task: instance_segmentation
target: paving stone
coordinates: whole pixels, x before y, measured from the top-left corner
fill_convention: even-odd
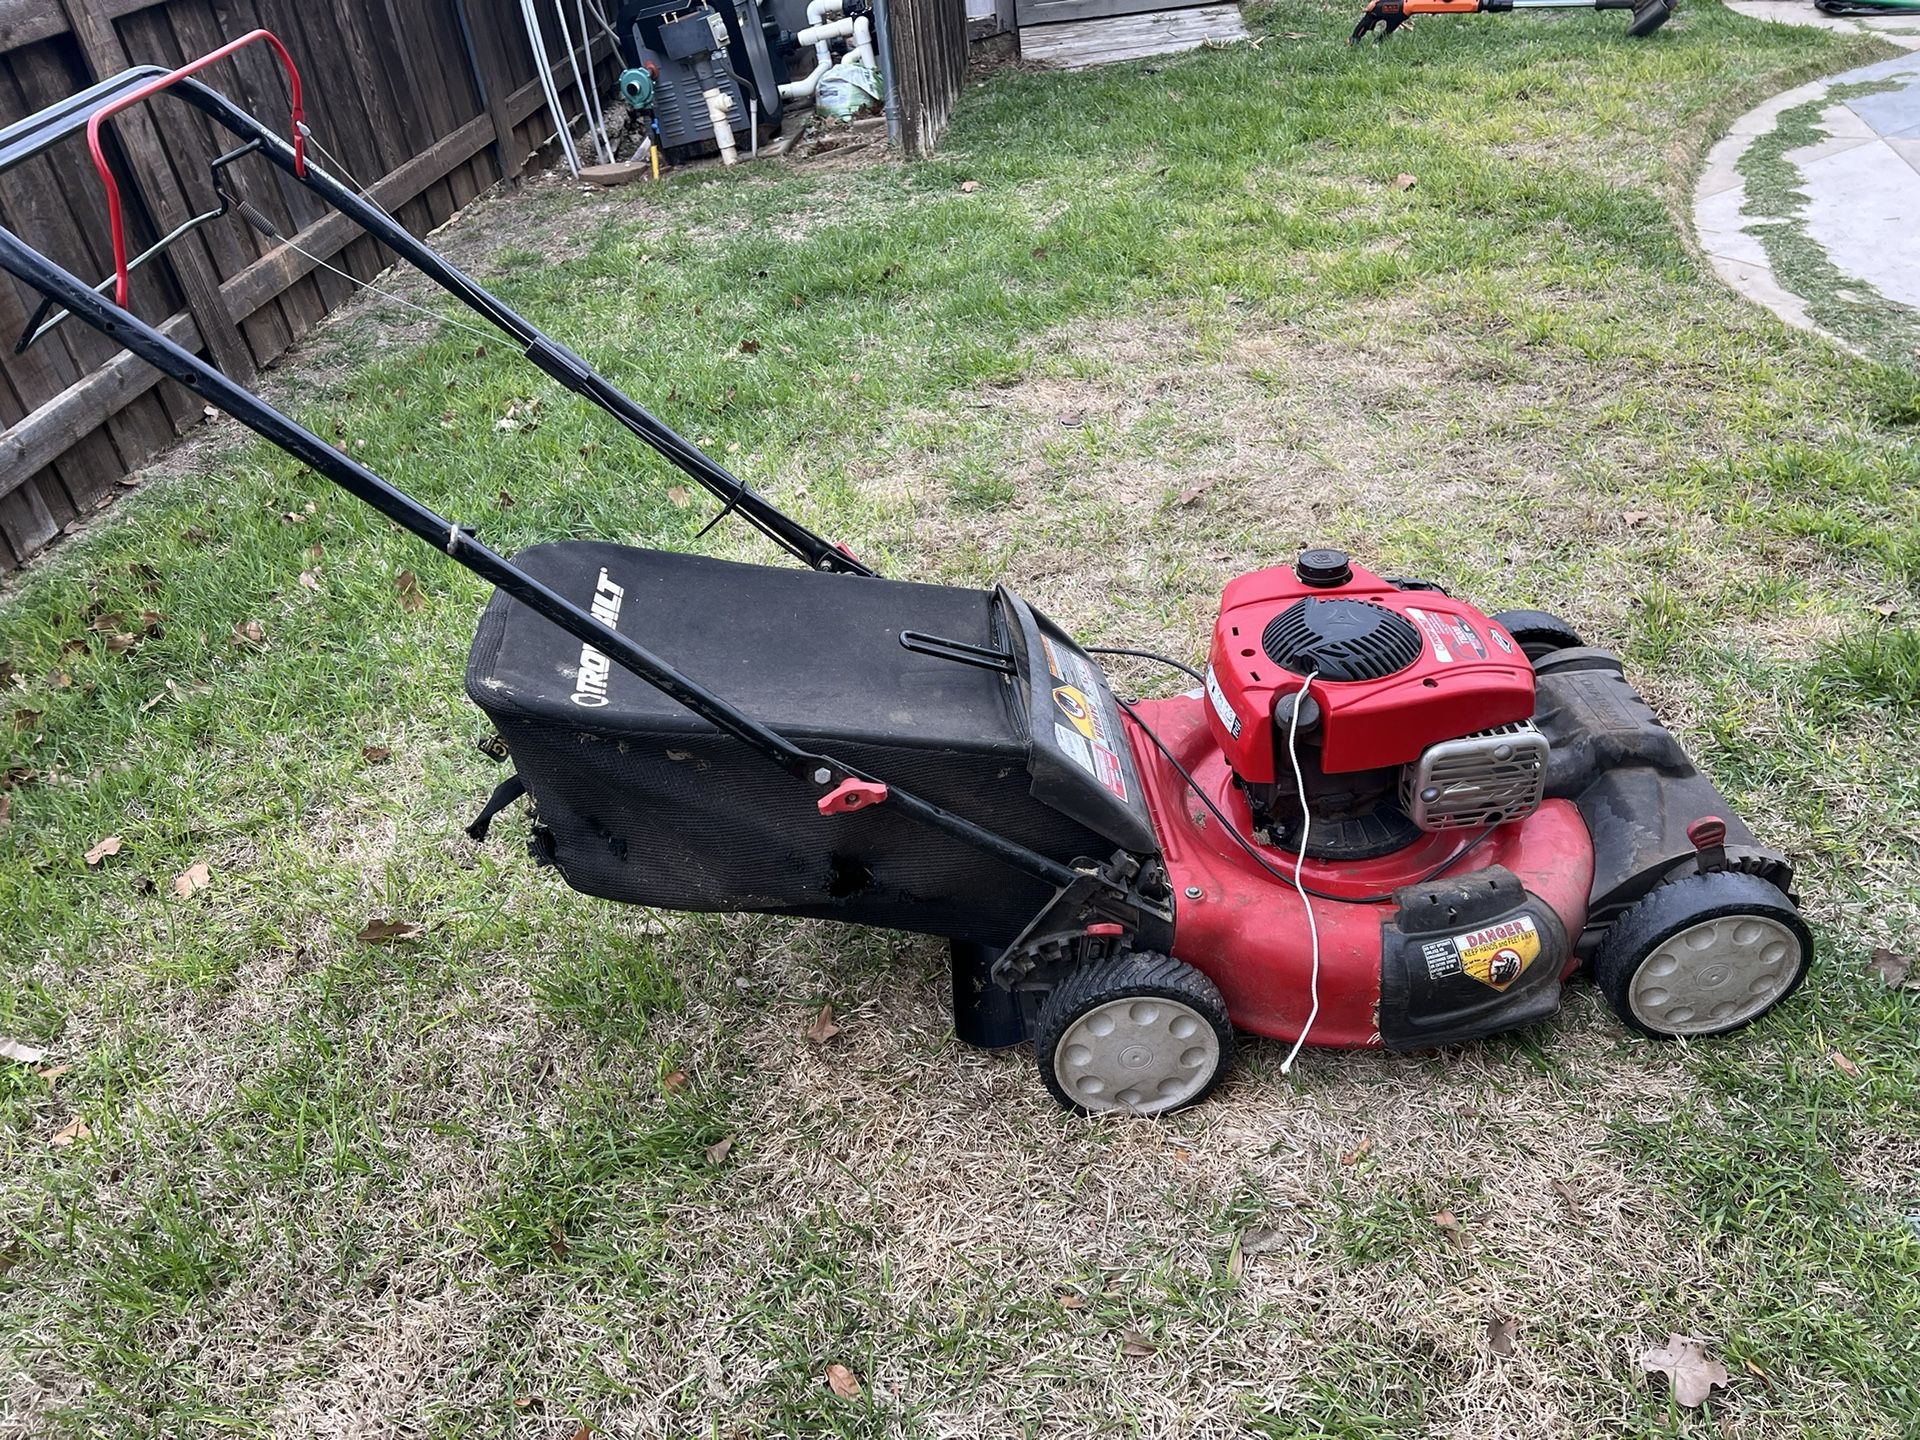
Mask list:
[[[1920,173],[1886,142],[1876,141],[1816,161],[1802,169],[1805,180],[1804,230],[1807,236],[1822,247],[1839,270],[1864,281],[1892,301],[1920,308]]]

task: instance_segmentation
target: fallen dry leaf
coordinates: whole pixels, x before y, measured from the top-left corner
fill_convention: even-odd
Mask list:
[[[1911,957],[1883,948],[1876,948],[1868,965],[1889,988],[1911,988],[1920,989],[1920,977],[1912,974],[1914,961]]]
[[[10,823],[11,796],[0,792],[0,830],[4,830]]]
[[[88,867],[96,867],[106,858],[118,854],[122,848],[122,838],[116,835],[111,835],[103,839],[84,853],[83,860]]]
[[[826,1381],[832,1392],[840,1398],[849,1400],[858,1398],[861,1393],[861,1387],[853,1371],[846,1366],[837,1362],[826,1365],[824,1374]]]
[[[172,885],[175,894],[183,899],[209,887],[211,880],[209,866],[203,862],[196,862],[174,877]]]
[[[76,1117],[54,1134],[50,1140],[51,1144],[57,1147],[69,1146],[80,1140],[88,1139],[91,1132],[83,1120]]]
[[[1243,1240],[1237,1235],[1231,1245],[1225,1268],[1229,1280],[1236,1283],[1242,1278],[1245,1266],[1245,1256]]]
[[[1569,1212],[1577,1219],[1584,1221],[1588,1218],[1584,1207],[1576,1193],[1566,1181],[1557,1177],[1551,1177],[1549,1183]]]
[[[815,1045],[823,1046],[840,1032],[840,1028],[835,1022],[832,1004],[824,1005],[806,1032],[806,1037]]]
[[[356,939],[364,943],[373,944],[392,943],[416,939],[423,933],[424,927],[416,922],[393,920],[381,917],[370,919],[356,935]]]
[[[733,1147],[735,1142],[733,1137],[726,1137],[707,1148],[705,1153],[706,1163],[710,1166],[717,1166],[724,1162]]]
[[[1834,1066],[1850,1079],[1860,1079],[1861,1072],[1860,1067],[1851,1059],[1841,1052],[1836,1050],[1829,1052],[1828,1058]]]
[[[1486,1327],[1487,1345],[1492,1354],[1501,1357],[1511,1357],[1515,1352],[1517,1325],[1513,1319],[1495,1316],[1488,1319]]]
[[[1395,178],[1393,183],[1395,188],[1403,192],[1408,191],[1415,187],[1417,180],[1413,174],[1401,171]]]
[[[1464,1225],[1449,1211],[1444,1210],[1434,1214],[1429,1217],[1434,1225],[1447,1236],[1457,1250],[1466,1251],[1467,1241]]]
[[[1158,1353],[1158,1347],[1146,1334],[1130,1329],[1123,1329],[1120,1333],[1122,1344],[1122,1353],[1129,1358],[1148,1358]]]
[[[370,765],[384,764],[390,759],[392,751],[389,747],[377,745],[369,745],[362,748],[363,761]]]
[[[130,650],[136,642],[136,636],[131,632],[118,632],[108,636],[103,647],[110,653],[124,653]]]
[[[235,648],[257,647],[264,644],[265,638],[264,626],[257,619],[234,623],[229,638],[229,645]]]
[[[42,1049],[8,1037],[0,1037],[0,1059],[26,1064],[38,1064],[45,1056],[46,1052]]]
[[[1712,1389],[1727,1386],[1731,1377],[1723,1364],[1707,1356],[1704,1340],[1671,1332],[1666,1345],[1646,1351],[1640,1358],[1641,1367],[1647,1374],[1663,1373],[1669,1377],[1675,1402],[1685,1407],[1697,1408],[1706,1401]]]
[[[1280,1231],[1272,1227],[1254,1226],[1242,1231],[1239,1238],[1243,1254],[1250,1257],[1274,1252],[1284,1248],[1285,1241]]]
[[[1351,1167],[1367,1156],[1373,1148],[1373,1143],[1370,1137],[1363,1137],[1353,1149],[1339,1157],[1339,1163],[1343,1166]]]

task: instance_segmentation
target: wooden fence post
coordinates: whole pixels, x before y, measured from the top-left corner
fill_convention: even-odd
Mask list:
[[[256,372],[252,353],[236,327],[221,296],[219,281],[204,251],[191,236],[167,251],[167,258],[177,276],[200,335],[217,367],[237,382],[245,384]],[[116,124],[126,127],[127,144],[122,146],[161,233],[193,213],[165,159],[167,152],[151,121],[137,105],[116,117]],[[111,20],[93,11],[90,0],[59,0],[96,82],[129,69],[131,62]]]

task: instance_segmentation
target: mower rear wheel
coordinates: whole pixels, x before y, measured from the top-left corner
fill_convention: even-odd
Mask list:
[[[1766,879],[1734,870],[1688,876],[1659,886],[1623,913],[1608,930],[1592,962],[1593,977],[1622,1021],[1637,1032],[1662,1039],[1718,1035],[1758,1020],[1793,992],[1805,977],[1812,952],[1811,932],[1786,896]]]
[[[1567,622],[1550,613],[1536,610],[1516,609],[1498,612],[1489,617],[1504,628],[1520,646],[1530,662],[1558,650],[1585,646],[1585,641]]]
[[[1232,1065],[1235,1038],[1226,1005],[1214,983],[1190,965],[1152,952],[1138,952],[1080,967],[1046,996],[1035,1026],[1035,1057],[1043,1082],[1062,1106],[1085,1113],[1116,1112],[1153,1117],[1194,1103],[1211,1093]]]

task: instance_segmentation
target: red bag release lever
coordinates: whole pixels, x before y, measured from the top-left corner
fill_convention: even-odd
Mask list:
[[[106,192],[116,276],[115,303],[123,309],[127,307],[129,287],[123,217],[119,188],[104,154],[99,132],[105,120],[253,43],[264,42],[273,49],[288,76],[291,98],[291,134],[296,176],[306,177],[303,125],[302,88],[299,73],[285,45],[271,32],[261,27],[130,92],[92,114],[87,125],[87,143]]]
[[[848,778],[817,802],[818,811],[824,815],[844,814],[884,802],[889,794],[886,784],[853,778]]]

